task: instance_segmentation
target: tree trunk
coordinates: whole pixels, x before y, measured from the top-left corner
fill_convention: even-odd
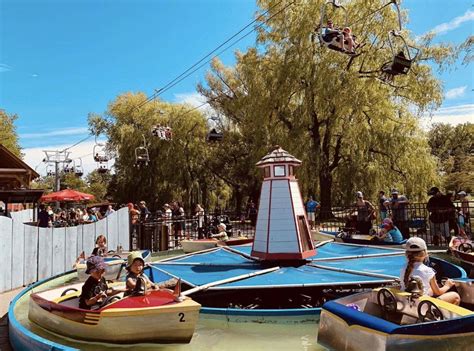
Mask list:
[[[321,190],[320,197],[321,207],[320,212],[320,216],[319,216],[321,220],[332,218],[331,206],[332,204],[331,197],[332,199],[332,190],[333,178],[331,172],[326,168],[322,168],[319,174],[320,192]]]

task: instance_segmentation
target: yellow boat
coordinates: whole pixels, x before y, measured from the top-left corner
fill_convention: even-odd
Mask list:
[[[120,294],[109,299],[110,303],[96,309],[86,310],[78,308],[82,284],[81,283],[37,293],[31,294],[29,304],[29,319],[43,328],[58,334],[75,339],[112,343],[189,343],[193,335],[196,326],[201,305],[189,298],[177,303],[172,293],[164,290],[152,291],[144,296],[128,296],[123,298]]]

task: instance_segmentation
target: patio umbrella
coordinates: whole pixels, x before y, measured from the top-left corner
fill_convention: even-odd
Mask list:
[[[41,202],[51,202],[55,201],[64,202],[75,202],[91,200],[95,199],[94,195],[84,193],[74,190],[70,189],[67,189],[52,193],[45,195],[43,195],[40,199]]]

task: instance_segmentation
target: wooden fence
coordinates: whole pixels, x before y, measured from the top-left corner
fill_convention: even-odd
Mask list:
[[[125,250],[129,250],[129,214],[127,208],[122,208],[98,222],[71,227],[49,228],[41,228],[24,223],[30,221],[32,216],[31,209],[11,214],[12,218],[0,216],[0,293],[6,291],[27,285],[42,279],[71,270],[74,263],[80,252],[84,251],[89,255],[95,245],[95,240],[98,235],[103,234],[107,237],[108,249],[115,250],[119,244]]]

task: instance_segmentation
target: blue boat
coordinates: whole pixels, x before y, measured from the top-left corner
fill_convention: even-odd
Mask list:
[[[473,280],[467,279],[455,279],[456,288],[461,297],[461,306],[454,305],[438,299],[427,296],[421,296],[391,288],[379,288],[330,301],[324,304],[321,314],[318,338],[318,343],[331,349],[340,350],[367,350],[370,344],[370,350],[379,351],[404,350],[416,351],[427,350],[472,350],[474,337],[474,289]]]

